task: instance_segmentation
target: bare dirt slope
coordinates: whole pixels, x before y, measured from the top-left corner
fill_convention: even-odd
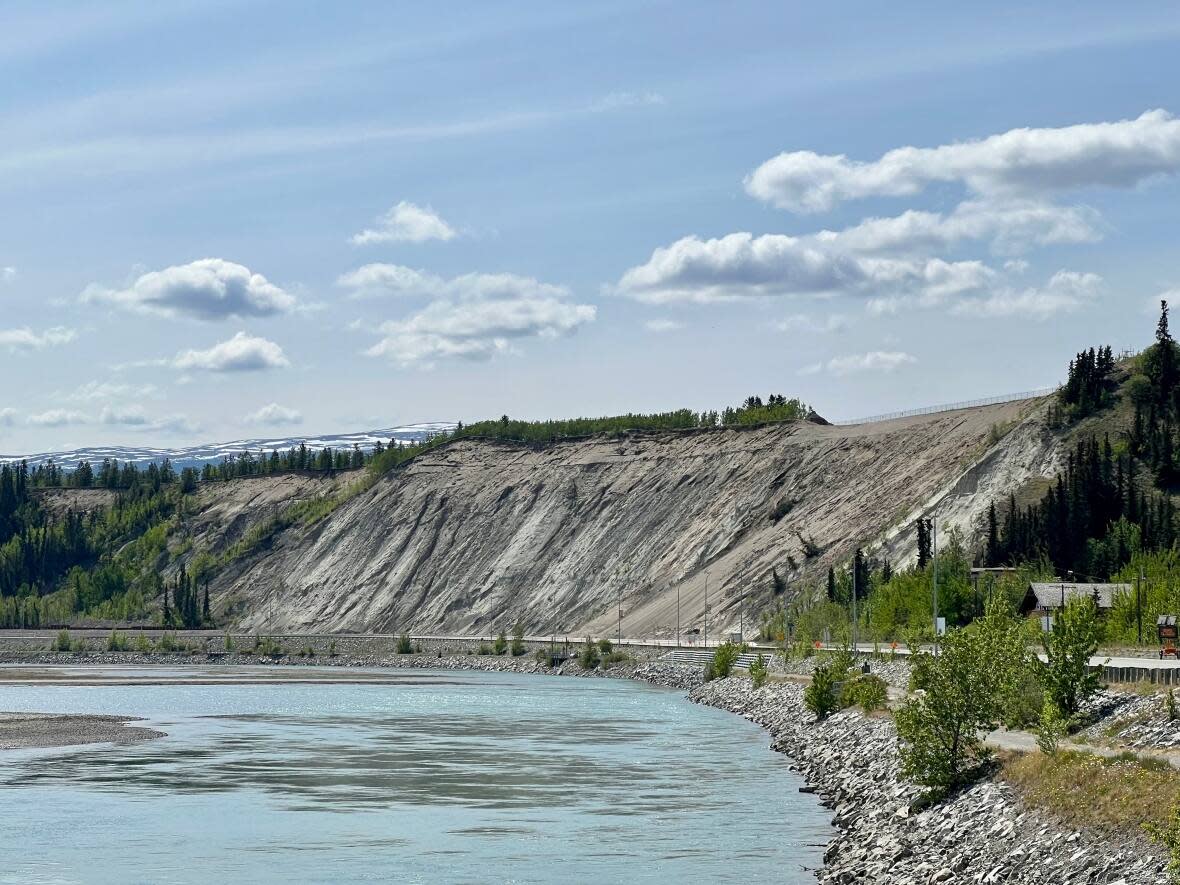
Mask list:
[[[913,532],[894,531],[927,507],[970,529],[995,492],[1055,463],[1055,444],[1036,414],[1044,404],[1028,401],[850,427],[823,426],[805,422],[756,428],[604,436],[534,448],[466,439],[429,452],[360,493],[310,528],[294,527],[276,537],[272,546],[221,570],[212,584],[215,607],[233,612],[240,628],[263,630],[490,632],[520,619],[529,631],[614,633],[620,595],[626,635],[669,635],[676,629],[676,596],[679,589],[682,630],[703,621],[705,576],[708,572],[711,631],[738,622],[740,589],[750,590],[750,608],[769,603],[771,568],[795,586],[823,574],[829,563],[846,560],[855,545],[887,540],[895,558],[908,556]],[[320,494],[305,476],[243,481],[241,489],[211,487],[194,524],[194,551],[214,542],[224,547],[264,510],[298,495]],[[988,437],[994,427],[1014,427],[997,446]],[[820,551],[809,557],[805,539]]]

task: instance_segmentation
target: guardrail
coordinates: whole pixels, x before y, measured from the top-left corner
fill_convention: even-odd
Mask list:
[[[1027,391],[965,401],[935,405],[853,419],[837,420],[829,422],[837,426],[848,426],[957,410],[1037,398],[1051,394],[1057,391],[1060,387],[1054,386]]]

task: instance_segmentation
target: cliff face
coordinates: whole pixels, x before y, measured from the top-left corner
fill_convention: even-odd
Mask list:
[[[212,585],[214,604],[250,630],[452,633],[491,632],[520,620],[530,632],[614,634],[621,598],[624,634],[631,636],[670,635],[676,630],[678,594],[681,630],[703,625],[707,576],[710,632],[739,622],[743,589],[749,610],[769,601],[772,567],[790,584],[823,574],[829,563],[846,560],[854,546],[890,538],[894,557],[905,557],[912,532],[895,530],[921,509],[948,507],[948,521],[971,527],[996,490],[1053,464],[1053,443],[1033,414],[1040,406],[1028,401],[846,428],[801,422],[753,429],[634,434],[564,442],[538,449],[468,439],[432,451],[378,481],[308,528],[293,527],[276,536],[271,545],[220,570]],[[222,547],[293,500],[343,487],[303,478],[271,478],[209,488],[191,525],[195,549]],[[991,429],[1027,419],[996,445],[989,444]]]

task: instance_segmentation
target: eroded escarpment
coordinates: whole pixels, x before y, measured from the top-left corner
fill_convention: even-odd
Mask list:
[[[921,790],[899,778],[895,734],[891,721],[847,710],[817,724],[803,706],[801,686],[782,683],[754,690],[747,679],[727,679],[705,684],[690,693],[691,700],[734,712],[770,730],[773,749],[788,754],[809,785],[833,811],[840,834],[828,848],[818,879],[821,883],[864,883],[868,885],[922,885],[926,883],[1019,883],[1029,885],[1164,883],[1167,879],[1165,862],[1137,839],[1114,840],[1064,827],[1048,815],[1024,806],[1011,786],[991,780],[979,782],[946,800],[918,812],[911,809]]]
[[[700,621],[708,604],[712,629],[725,629],[741,621],[741,589],[756,588],[750,604],[769,604],[771,570],[784,579],[787,594],[851,554],[852,549],[898,532],[895,555],[904,558],[909,515],[954,491],[957,517],[967,529],[1010,471],[1025,473],[1048,461],[1054,443],[1037,429],[1036,403],[1011,403],[850,427],[823,426],[805,421],[751,428],[604,435],[534,447],[466,438],[430,451],[392,472],[310,525],[296,523],[219,569],[212,582],[214,609],[240,629],[268,631],[414,632],[420,634],[489,633],[519,622],[530,632],[615,633],[621,601],[626,636],[666,636]],[[291,498],[332,492],[304,479],[259,479],[208,491],[201,512],[193,515],[194,550],[222,550],[268,514],[280,514]],[[994,428],[1015,424],[1018,429],[996,443]],[[966,506],[965,481],[977,490],[975,506]]]

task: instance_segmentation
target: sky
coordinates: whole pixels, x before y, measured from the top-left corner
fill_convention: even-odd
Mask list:
[[[541,418],[725,407],[755,393],[797,396],[834,420],[1023,391],[1058,384],[1076,350],[1109,343],[1117,352],[1149,344],[1160,298],[1180,293],[1180,116],[1180,17],[1169,4],[992,3],[980,14],[948,3],[505,3],[114,2],[6,3],[0,57],[0,453],[16,454],[93,445],[168,445],[492,417]]]

